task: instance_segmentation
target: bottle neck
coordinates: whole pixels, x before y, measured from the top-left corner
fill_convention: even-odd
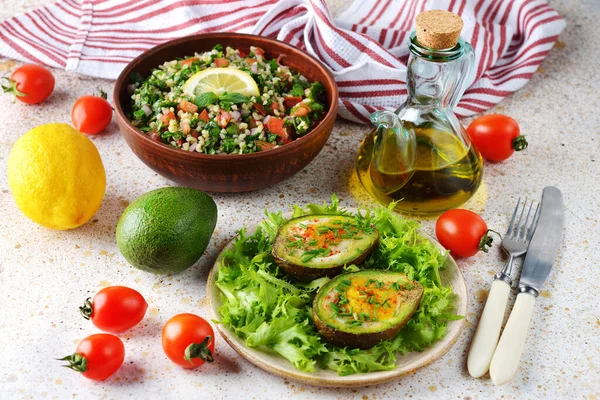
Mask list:
[[[417,42],[416,33],[412,32],[409,48],[411,53],[408,65],[407,74],[408,102],[417,105],[453,108],[464,91],[463,82],[471,67],[472,50],[469,44],[460,39],[456,46],[450,49],[437,50],[422,46]]]

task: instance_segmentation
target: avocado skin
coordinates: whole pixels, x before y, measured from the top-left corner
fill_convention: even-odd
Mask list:
[[[168,187],[151,191],[139,197],[126,208],[118,223],[116,231],[117,244],[125,259],[132,265],[141,270],[158,274],[177,273],[189,268],[199,260],[208,244],[217,222],[217,207],[212,198],[205,193],[195,189],[178,187]]]
[[[393,339],[404,327],[408,322],[418,307],[422,299],[423,293],[423,287],[418,281],[413,281],[415,289],[408,291],[411,295],[408,300],[414,302],[414,306],[409,314],[397,324],[384,331],[358,334],[341,331],[329,325],[321,319],[316,311],[315,303],[320,297],[322,287],[317,294],[313,303],[312,314],[316,328],[328,343],[341,347],[367,349],[372,347],[383,341]],[[339,279],[353,274],[348,274],[340,275]],[[372,271],[377,273],[382,271],[376,270]]]
[[[274,250],[272,254],[278,266],[282,268],[287,275],[291,276],[299,281],[305,282],[309,282],[315,279],[326,276],[332,278],[343,272],[344,265],[326,268],[311,268],[291,263],[277,256]],[[356,261],[350,264],[360,263],[365,260],[363,257],[359,257],[361,261]]]
[[[334,266],[327,268],[314,268],[292,263],[278,256],[276,249],[279,247],[278,242],[285,239],[279,234],[286,223],[280,227],[273,246],[272,255],[277,265],[281,267],[285,273],[302,282],[308,282],[326,276],[332,278],[342,273],[345,265],[361,265],[373,252],[379,245],[379,231],[374,227],[374,231],[377,235],[377,237],[371,246],[358,257],[349,261],[344,265]]]

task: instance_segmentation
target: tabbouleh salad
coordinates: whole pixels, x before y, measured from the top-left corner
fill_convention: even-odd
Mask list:
[[[258,47],[251,47],[248,53],[238,49],[217,45],[210,51],[196,54],[191,57],[166,62],[153,70],[150,76],[144,79],[141,75],[133,72],[128,90],[131,94],[131,105],[128,116],[134,126],[149,135],[152,139],[186,151],[210,154],[242,154],[271,149],[285,144],[305,135],[315,127],[326,113],[324,89],[320,82],[312,82],[274,59],[267,59],[264,55],[264,50]],[[218,93],[201,91],[198,86],[192,94],[186,93],[185,83],[198,72],[216,68],[235,69],[239,71],[223,71],[244,77],[251,77],[259,94],[250,96],[239,93]]]

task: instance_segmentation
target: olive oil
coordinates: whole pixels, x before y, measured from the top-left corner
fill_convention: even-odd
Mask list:
[[[357,164],[357,171],[360,181],[370,194],[383,204],[388,204],[393,201],[398,201],[395,210],[411,214],[437,214],[464,204],[475,192],[481,183],[482,175],[482,160],[478,152],[471,146],[465,146],[454,133],[434,128],[413,127],[416,143],[414,166],[406,166],[395,147],[384,143],[378,155],[379,163],[373,161],[373,148],[379,131],[375,128],[363,141],[359,149]]]

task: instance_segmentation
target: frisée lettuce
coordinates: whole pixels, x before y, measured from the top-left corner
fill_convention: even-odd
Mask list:
[[[392,211],[393,204],[388,208],[379,208],[372,210],[359,210],[355,218],[366,219],[380,231],[380,243],[374,253],[360,266],[351,265],[344,268],[349,272],[365,269],[379,269],[403,272],[412,280],[418,280],[424,287],[423,299],[408,324],[393,340],[384,341],[369,349],[364,350],[338,347],[325,342],[315,328],[312,318],[312,301],[319,288],[329,280],[326,276],[307,283],[297,282],[279,270],[271,255],[272,245],[279,227],[288,220],[279,212],[273,213],[266,211],[266,218],[251,236],[243,228],[235,240],[233,248],[225,252],[219,264],[216,285],[221,293],[222,305],[219,310],[220,322],[245,341],[247,345],[267,352],[276,353],[290,361],[294,367],[304,371],[314,371],[316,367],[333,370],[342,375],[394,369],[397,355],[413,351],[421,351],[445,336],[448,321],[463,318],[454,314],[452,289],[442,285],[439,273],[446,258],[433,243],[418,233],[418,223],[404,219]],[[331,204],[294,206],[292,218],[315,214],[348,215],[352,213],[340,208],[338,199],[334,195]]]

